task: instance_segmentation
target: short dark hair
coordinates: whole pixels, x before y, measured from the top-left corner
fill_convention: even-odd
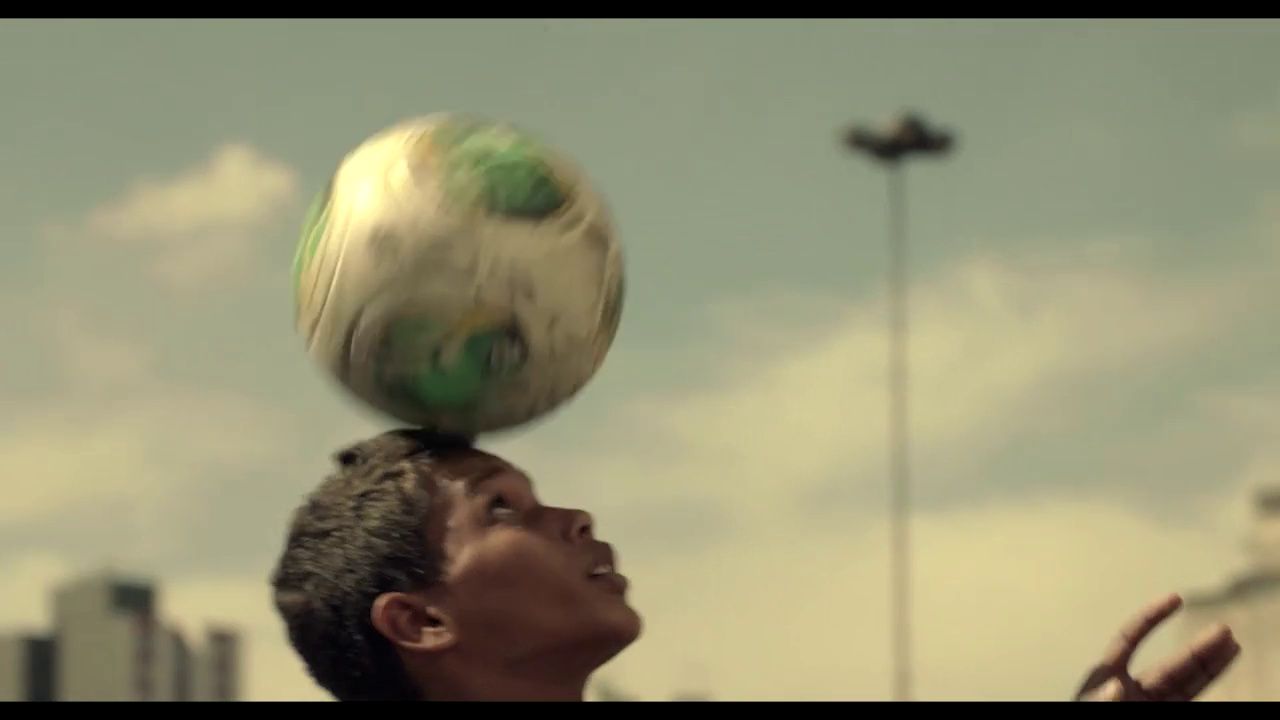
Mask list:
[[[469,439],[418,430],[403,429],[390,431],[351,446],[333,455],[338,466],[294,513],[283,552],[272,577],[275,604],[286,625],[289,638],[316,682],[340,701],[423,699],[405,672],[393,647],[373,626],[369,614],[376,597],[387,592],[410,592],[438,582],[442,558],[438,548],[429,547],[423,524],[431,507],[438,469],[435,461],[471,448]]]

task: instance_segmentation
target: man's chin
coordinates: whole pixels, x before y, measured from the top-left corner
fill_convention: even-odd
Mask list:
[[[635,609],[628,605],[626,607],[628,618],[626,630],[627,640],[627,646],[638,640],[643,631],[644,627],[643,619]]]
[[[613,622],[613,634],[616,646],[615,655],[621,652],[638,640],[644,629],[643,619],[636,610],[629,606],[624,604],[618,613],[618,617]]]

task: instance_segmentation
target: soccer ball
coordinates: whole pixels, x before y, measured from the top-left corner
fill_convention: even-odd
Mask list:
[[[597,372],[616,336],[623,306],[624,272],[621,248],[605,201],[575,163],[511,124],[439,113],[409,120],[373,135],[347,155],[307,215],[293,269],[296,321],[311,357],[362,401],[401,421],[435,431],[471,435],[510,428],[542,416],[574,396]]]

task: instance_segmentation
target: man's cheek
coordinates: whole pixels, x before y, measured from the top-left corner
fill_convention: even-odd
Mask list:
[[[469,580],[480,589],[501,590],[535,590],[553,579],[554,570],[545,553],[526,539],[513,534],[504,537],[496,535],[475,551],[470,558],[468,572]]]

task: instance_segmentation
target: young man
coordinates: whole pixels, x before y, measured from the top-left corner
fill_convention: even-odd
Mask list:
[[[527,476],[504,460],[472,448],[468,441],[414,430],[394,430],[358,444],[336,455],[338,467],[297,511],[273,580],[276,602],[292,643],[316,681],[339,700],[518,700],[581,701],[590,675],[638,638],[642,621],[626,600],[627,581],[618,573],[612,547],[596,539],[588,513],[541,505]],[[1123,700],[1193,699],[1229,665],[1239,649],[1227,628],[1216,628],[1152,674],[1136,680],[1128,673],[1129,660],[1142,639],[1179,606],[1175,596],[1152,605],[1127,627],[1081,689],[1078,699]]]

